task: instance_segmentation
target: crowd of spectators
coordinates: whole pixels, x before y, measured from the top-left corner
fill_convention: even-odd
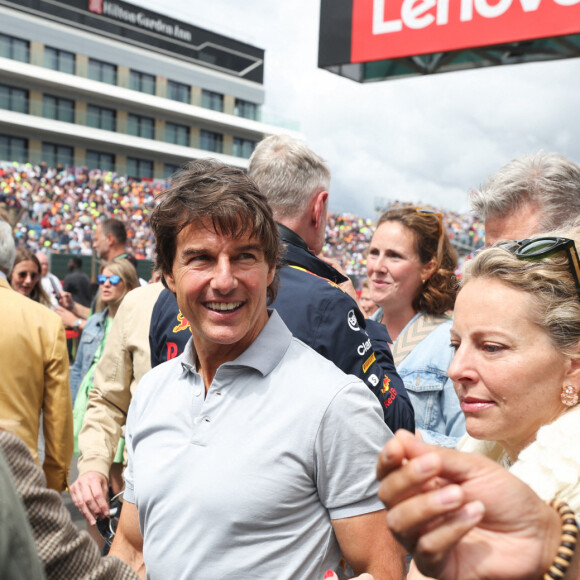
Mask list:
[[[4,207],[13,217],[17,244],[35,251],[92,255],[92,235],[100,218],[114,217],[124,222],[128,235],[128,249],[138,259],[154,259],[154,241],[147,217],[155,202],[155,196],[167,186],[166,181],[137,181],[109,172],[84,168],[49,168],[44,165],[18,164],[0,164],[0,207]],[[374,220],[348,214],[330,214],[323,254],[338,261],[348,275],[360,283],[366,274],[365,252],[374,230]],[[429,206],[423,206],[440,212],[452,242],[463,256],[483,245],[483,223],[470,214],[444,210]],[[402,205],[400,201],[392,204]]]
[[[113,217],[122,220],[127,230],[128,245],[132,254],[138,259],[152,259],[154,250],[153,236],[147,222],[147,215],[153,206],[156,194],[166,188],[167,183],[162,181],[151,182],[131,180],[113,173],[83,168],[67,169],[60,167],[55,169],[44,166],[5,164],[0,166],[0,206],[4,206],[15,223],[15,234],[18,245],[37,251],[43,249],[51,252],[90,255],[93,232],[99,219]]]

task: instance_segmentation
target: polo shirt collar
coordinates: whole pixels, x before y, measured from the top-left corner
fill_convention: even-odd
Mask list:
[[[264,376],[268,375],[279,363],[289,347],[293,336],[277,312],[272,309],[268,309],[269,320],[253,343],[236,359],[221,366],[244,366],[254,368]]]
[[[274,370],[286,352],[290,345],[293,336],[277,312],[272,309],[268,309],[269,319],[265,326],[251,345],[238,357],[234,360],[223,364],[220,368],[228,366],[241,366],[253,368],[265,376]],[[181,364],[184,371],[197,373],[195,364],[196,355],[192,337],[187,343],[181,357]]]
[[[186,344],[183,352],[180,356],[180,360],[181,364],[183,370],[187,372],[197,372],[195,363],[196,355],[193,343],[193,339],[191,337]]]

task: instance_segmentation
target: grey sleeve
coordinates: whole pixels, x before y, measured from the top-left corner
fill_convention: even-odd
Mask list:
[[[342,388],[331,401],[322,420],[314,445],[314,459],[317,489],[322,503],[328,511],[331,519],[339,519],[365,514],[384,508],[377,496],[378,486],[375,473],[378,454],[392,433],[384,422],[380,404],[362,381],[354,380]]]

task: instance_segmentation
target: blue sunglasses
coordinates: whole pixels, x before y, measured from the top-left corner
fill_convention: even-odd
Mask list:
[[[97,279],[99,284],[100,285],[105,284],[106,281],[109,280],[110,284],[114,286],[118,285],[121,281],[121,277],[118,275],[105,276],[104,274],[99,274]]]

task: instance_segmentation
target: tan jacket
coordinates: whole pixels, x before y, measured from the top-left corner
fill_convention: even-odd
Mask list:
[[[118,310],[106,341],[104,350],[95,370],[93,387],[89,393],[89,400],[82,428],[79,437],[79,449],[81,454],[78,462],[79,476],[91,471],[96,471],[108,477],[117,446],[125,421],[132,395],[138,383],[145,373],[151,369],[151,356],[149,340],[149,332],[153,308],[163,288],[161,282],[133,290],[125,296]]]
[[[34,458],[38,462],[37,447],[41,409],[43,413],[43,427],[45,442],[45,457],[43,467],[49,487],[58,491],[64,490],[68,483],[68,475],[73,449],[72,405],[69,383],[69,362],[64,327],[60,317],[46,307],[12,290],[5,279],[0,278],[0,319],[2,327],[0,334],[0,419],[8,421],[17,420],[17,424],[13,430],[27,445]]]

